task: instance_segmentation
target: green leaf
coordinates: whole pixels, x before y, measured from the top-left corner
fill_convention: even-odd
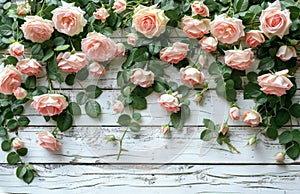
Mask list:
[[[278,137],[278,129],[274,127],[271,127],[267,128],[267,129],[266,133],[268,137],[274,140]]]
[[[17,168],[16,173],[17,177],[21,179],[22,179],[25,174],[26,174],[27,170],[27,168],[23,165],[21,165]]]
[[[235,13],[236,12],[240,12],[244,11],[248,9],[249,0],[235,0],[233,5]]]
[[[213,121],[209,119],[203,119],[203,123],[206,128],[212,130],[216,129],[215,128],[215,125]]]
[[[14,115],[10,108],[8,108],[4,110],[2,114],[5,119],[9,119],[13,118]]]
[[[0,137],[5,137],[7,135],[7,131],[4,127],[0,127]]]
[[[1,149],[4,151],[8,151],[12,148],[12,144],[10,140],[4,140],[1,144]]]
[[[54,51],[50,49],[48,49],[44,56],[42,60],[44,62],[48,60],[54,55]]]
[[[57,126],[60,130],[62,132],[66,131],[72,127],[73,122],[73,118],[71,114],[67,112],[64,112],[57,116],[58,117],[57,120]]]
[[[174,128],[178,129],[182,129],[186,120],[189,116],[190,114],[190,110],[188,106],[184,104],[180,107],[180,111],[176,113],[172,113],[170,118],[172,123],[174,127]]]
[[[134,95],[131,95],[132,102],[132,106],[133,108],[138,110],[142,110],[147,108],[147,103],[146,98]]]
[[[7,124],[7,128],[11,130],[15,130],[18,126],[18,122],[14,119],[12,119],[8,121]]]
[[[89,73],[86,66],[80,70],[76,75],[76,79],[80,80],[81,81],[85,80],[88,76],[89,74]]]
[[[248,84],[244,86],[244,99],[248,99],[255,98],[261,95],[263,93],[260,90],[260,86],[257,84],[252,83],[248,83]]]
[[[94,85],[89,85],[91,86],[88,86],[85,90],[88,97],[94,99],[99,97],[103,92],[98,86]]]
[[[226,97],[226,93],[225,82],[221,79],[217,82],[216,91],[217,95],[222,97]]]
[[[298,143],[294,141],[293,142],[286,144],[285,148],[286,148],[287,151],[286,152],[289,157],[294,160],[295,160],[299,157],[300,151],[300,147]]]
[[[164,0],[162,1],[161,2],[161,9],[166,11],[169,10],[173,10],[175,8],[174,5],[174,0]]]
[[[10,26],[6,24],[2,25],[0,27],[0,35],[4,36],[8,36],[12,35],[13,30],[12,30],[11,26]]]
[[[147,50],[147,48],[143,47],[142,48],[138,48],[140,49],[134,51],[133,56],[133,61],[136,62],[142,62],[148,60],[149,56],[149,54]]]
[[[295,20],[299,18],[300,14],[300,8],[296,6],[292,6],[288,7],[288,8],[290,12],[290,16],[291,20]]]
[[[66,84],[71,86],[74,85],[75,81],[75,79],[76,75],[74,74],[69,74],[67,75],[65,80]]]
[[[3,5],[3,9],[7,10],[8,9],[11,7],[12,3],[10,2],[8,2]]]
[[[166,83],[158,81],[155,81],[152,87],[153,87],[154,91],[160,93],[165,91],[169,89],[169,87]]]
[[[131,117],[130,116],[126,114],[123,114],[119,116],[117,123],[122,126],[129,126],[131,123]]]
[[[53,41],[54,45],[56,46],[60,46],[64,44],[65,43],[65,39],[62,37],[56,37]]]
[[[141,97],[146,97],[150,95],[153,91],[153,88],[152,87],[146,88],[142,88],[144,87],[137,86],[132,92],[132,94],[136,94],[134,95]],[[127,94],[128,94],[130,95],[129,91]],[[129,96],[125,94],[125,93],[123,94],[127,96]]]
[[[12,165],[13,165],[17,164],[20,160],[20,159],[19,155],[15,152],[12,152],[8,154],[7,157],[7,162]]]
[[[284,132],[280,134],[279,139],[279,143],[283,145],[288,143],[292,141],[293,139],[293,134],[289,131],[284,131]]]
[[[255,14],[259,14],[262,10],[262,8],[258,5],[252,5],[249,9],[249,11],[255,13]]]
[[[26,156],[28,152],[28,149],[26,148],[21,148],[15,151],[17,152],[19,156]]]
[[[9,64],[16,65],[18,61],[18,59],[16,57],[12,56],[8,56],[4,62],[6,63],[4,64]]]
[[[71,114],[76,115],[81,115],[81,109],[79,105],[75,102],[70,102],[68,106],[68,109]]]
[[[288,111],[284,109],[280,109],[277,113],[277,115],[275,117],[276,124],[280,127],[287,123],[290,119],[290,115]]]
[[[275,65],[275,63],[274,59],[270,57],[266,57],[266,58],[261,59],[259,63],[258,69],[265,71],[267,71],[273,69]]]
[[[133,112],[132,117],[135,121],[139,121],[141,118],[141,113],[134,113]]]
[[[139,132],[141,128],[140,124],[136,123],[137,122],[133,122],[131,123],[130,123],[129,127],[132,132]]]
[[[292,105],[289,109],[290,112],[292,116],[294,116],[296,118],[300,118],[300,104],[296,103]]]
[[[209,141],[213,138],[213,134],[214,134],[212,130],[207,129],[203,131],[202,130],[200,137],[201,140],[205,141]]]
[[[25,175],[23,177],[23,181],[27,183],[28,184],[29,184],[33,181],[34,177],[34,175],[32,171],[33,170],[27,169],[27,171]]]
[[[24,106],[23,105],[19,105],[15,107],[12,109],[12,111],[14,115],[18,115],[22,114],[24,110]]]
[[[293,139],[295,141],[300,141],[300,131],[295,129],[295,130],[292,131]]]
[[[86,103],[88,99],[88,95],[87,97],[86,93],[82,92],[79,92],[76,96],[76,102],[80,105],[82,105]]]
[[[35,89],[36,85],[36,77],[34,76],[29,76],[25,81],[25,87],[28,89]]]
[[[71,46],[69,45],[60,45],[58,46],[53,50],[58,51],[62,51],[66,50]]]
[[[187,86],[183,85],[179,86],[177,89],[178,93],[182,95],[182,97],[183,97],[187,96],[189,92],[189,91],[192,89]]]
[[[18,125],[21,127],[23,127],[28,126],[28,125],[30,122],[29,118],[25,116],[20,116],[17,121],[18,121]]]
[[[85,110],[87,114],[88,115],[93,118],[97,118],[99,117],[101,112],[101,108],[100,104],[96,101],[90,100],[92,101],[88,101],[85,106]]]
[[[258,76],[256,72],[249,72],[247,75],[247,77],[249,81],[249,82],[256,83],[257,83],[257,78]]]

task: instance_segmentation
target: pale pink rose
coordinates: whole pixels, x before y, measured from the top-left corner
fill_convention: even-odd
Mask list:
[[[265,42],[265,39],[262,33],[260,32],[262,31],[256,30],[251,30],[246,33],[246,39],[245,41],[248,46],[252,47],[256,47],[260,45]]]
[[[276,56],[280,58],[283,61],[287,61],[291,59],[293,57],[297,57],[296,49],[292,46],[291,46],[283,45],[285,46],[281,46],[278,50],[276,54]]]
[[[38,138],[40,142],[40,146],[47,149],[51,151],[56,151],[60,150],[62,145],[61,144],[50,132],[46,131],[44,133],[40,133],[38,134]]]
[[[81,45],[82,51],[89,57],[95,61],[102,62],[107,61],[113,58],[115,55],[117,49],[115,43],[109,38],[105,36],[100,33],[95,32],[92,32],[88,33],[87,37],[82,40]]]
[[[193,14],[197,14],[204,17],[209,17],[209,11],[208,7],[201,2],[197,1],[194,1],[192,5],[191,4],[192,12]]]
[[[184,83],[191,85],[202,84],[204,80],[204,74],[197,69],[193,67],[188,66],[184,68],[182,68],[180,69],[181,75],[181,81]]]
[[[281,38],[285,35],[289,33],[289,29],[292,24],[292,22],[290,18],[290,12],[288,9],[281,11],[281,7],[280,2],[281,1],[277,0],[271,4],[270,3],[268,9],[263,10],[259,19],[260,21],[260,28],[267,37],[270,38],[274,36],[278,36]]]
[[[30,8],[29,4],[20,4],[19,6],[18,4],[17,10],[17,14],[20,16],[26,16],[30,10]]]
[[[252,49],[246,49],[244,50],[229,50],[225,51],[225,64],[234,69],[241,70],[245,70],[251,66],[251,65],[254,60],[254,53],[250,50]]]
[[[167,124],[166,124],[162,126],[162,133],[165,134],[169,132],[170,130],[170,126]]]
[[[10,44],[9,49],[9,54],[16,57],[22,56],[24,53],[24,45],[23,45],[18,42],[14,42],[13,44]]]
[[[212,37],[210,37],[204,36],[199,42],[199,43],[201,46],[201,48],[207,52],[211,52],[216,51],[218,43],[218,40],[216,38]]]
[[[176,112],[180,111],[180,106],[181,106],[179,102],[178,95],[177,91],[172,94],[163,94],[159,97],[158,102],[159,104],[165,108],[166,108],[167,111],[173,113],[178,113]]]
[[[12,65],[6,65],[2,70],[0,74],[0,93],[7,94],[12,94],[20,85],[21,87],[21,82],[22,76],[20,72]]]
[[[33,42],[42,43],[45,41],[50,39],[52,34],[54,30],[52,21],[44,19],[38,16],[27,16],[23,19],[25,19],[25,23],[21,25],[20,29],[22,30],[25,38],[32,41]]]
[[[124,44],[122,43],[117,43],[116,46],[116,50],[115,57],[124,56],[125,56],[126,49],[125,48]]]
[[[221,14],[223,15],[216,16],[214,20],[211,23],[211,32],[214,37],[216,37],[218,41],[222,43],[231,44],[239,40],[240,37],[244,36],[245,33],[244,33],[243,29],[246,27],[242,24],[242,20],[235,18],[227,18],[225,14]]]
[[[105,75],[106,71],[104,66],[96,62],[91,63],[88,67],[88,70],[90,74],[96,77],[99,77]]]
[[[288,70],[286,69],[281,71],[280,71],[273,74],[270,73],[262,75],[257,78],[258,83],[261,87],[261,89],[260,90],[264,92],[266,94],[272,94],[277,96],[281,96],[285,94],[287,90],[290,90],[293,85],[293,84],[287,77]]]
[[[63,95],[57,94],[44,94],[42,95],[33,97],[33,101],[31,104],[31,106],[37,110],[41,115],[46,116],[51,116],[60,114],[68,105],[68,104],[65,97]]]
[[[198,103],[201,103],[203,99],[203,95],[200,93],[201,94],[197,93],[194,97],[194,99],[193,100]]]
[[[98,20],[102,20],[100,21],[104,23],[109,16],[109,15],[108,11],[104,8],[101,8],[99,9],[95,12],[93,14],[94,18]]]
[[[84,17],[85,12],[78,7],[74,7],[74,3],[67,3],[63,1],[62,2],[62,6],[55,9],[51,12],[53,14],[52,19],[52,20],[57,31],[67,35],[72,36],[76,35],[83,31],[83,29],[87,22],[85,18]]]
[[[251,109],[247,111],[242,114],[242,120],[248,125],[252,127],[256,127],[257,126],[262,122],[262,118],[260,114],[256,111]]]
[[[27,95],[27,91],[21,87],[18,87],[18,88],[13,91],[15,92],[13,92],[15,97],[18,99],[24,99]]]
[[[20,149],[24,147],[24,142],[19,138],[18,137],[14,138],[14,140],[12,141],[12,145],[15,150],[16,150]]]
[[[275,161],[279,163],[282,163],[285,159],[285,154],[281,152],[277,154],[275,158]]]
[[[239,120],[240,118],[239,108],[237,107],[231,107],[229,111],[229,115],[232,120]]]
[[[204,51],[201,51],[199,56],[198,59],[198,63],[203,67],[207,62],[207,57]]]
[[[70,52],[66,52],[64,53],[60,53],[57,57],[58,68],[62,71],[65,72],[74,72],[76,73],[86,66],[88,63],[88,61],[85,54],[83,53],[77,53],[71,54]]]
[[[220,134],[225,135],[229,129],[229,127],[227,123],[223,123],[219,126],[219,130],[218,133],[222,133]]]
[[[173,47],[169,47],[163,48],[160,52],[160,59],[168,63],[176,64],[181,61],[186,57],[189,50],[188,45],[188,44],[183,43],[179,42],[175,42],[172,46]]]
[[[135,69],[135,70],[133,74],[130,78],[130,80],[133,84],[138,85],[145,88],[150,87],[154,82],[154,73],[151,71],[146,71],[140,68]]]
[[[164,11],[160,9],[157,9],[157,5],[154,5],[150,7],[146,7],[142,5],[139,5],[136,9],[135,7],[132,23],[132,27],[137,31],[143,34],[145,37],[150,38],[154,37],[154,36],[158,37],[160,35],[165,32],[167,22],[169,21],[169,18],[165,16]]]
[[[184,16],[182,19],[182,24],[183,32],[190,38],[200,38],[209,33],[210,27],[210,20],[208,19],[203,19],[201,20],[195,19],[189,16]]]
[[[28,58],[26,59],[22,59],[18,62],[16,66],[19,71],[23,74],[25,74],[29,76],[37,75],[42,71],[42,67],[38,62],[36,59],[32,59]]]
[[[127,36],[127,43],[133,46],[135,46],[137,42],[138,37],[137,36],[135,33],[129,33]]]
[[[126,0],[115,0],[114,3],[113,7],[111,8],[115,9],[115,12],[119,14],[124,11],[126,10]]]
[[[118,100],[114,100],[113,103],[113,107],[112,108],[115,113],[120,113],[120,114],[124,112],[124,106],[122,102]]]

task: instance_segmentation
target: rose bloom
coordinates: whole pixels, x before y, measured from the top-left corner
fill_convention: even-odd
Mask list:
[[[31,104],[31,106],[37,110],[41,115],[46,116],[51,116],[60,114],[68,105],[68,104],[65,97],[63,95],[57,94],[44,94],[42,95],[33,97],[33,101]]]
[[[204,36],[199,42],[199,43],[201,46],[201,48],[207,52],[212,52],[216,50],[217,49],[218,41],[216,38],[212,37],[210,37]]]
[[[32,59],[28,58],[27,59],[23,59],[18,62],[16,66],[19,71],[23,74],[25,74],[29,76],[37,75],[42,71],[42,67],[38,62],[36,59]]]
[[[184,68],[181,68],[180,70],[181,74],[181,78],[182,82],[191,85],[202,84],[204,80],[204,74],[197,69],[193,67],[188,66]]]
[[[114,3],[113,7],[111,8],[115,9],[115,12],[119,14],[124,11],[126,10],[126,0],[115,0]]]
[[[21,25],[20,29],[22,30],[25,38],[32,41],[33,42],[42,43],[45,41],[50,39],[52,34],[54,30],[52,21],[48,20],[46,20],[38,16],[27,16],[23,19],[25,19],[25,23]]]
[[[14,42],[13,44],[10,44],[9,49],[9,54],[16,57],[22,56],[24,53],[24,45],[23,45],[18,42]]]
[[[258,30],[251,30],[246,33],[246,39],[245,41],[248,46],[252,47],[256,47],[260,45],[265,42],[265,39],[262,33]]]
[[[126,51],[125,48],[124,44],[122,43],[117,43],[116,46],[116,50],[115,57],[124,56]]]
[[[106,9],[105,8],[101,8],[99,9],[95,12],[93,14],[94,18],[98,20],[102,20],[100,21],[104,23],[109,16],[109,15]]]
[[[283,61],[287,61],[291,59],[293,57],[297,57],[296,49],[294,47],[285,45],[283,46],[281,46],[278,50],[276,54],[276,56],[280,58]]]
[[[112,108],[115,113],[123,113],[124,111],[124,106],[122,102],[118,100],[114,100],[113,103],[113,107]]]
[[[88,70],[90,74],[96,77],[99,77],[105,75],[106,71],[104,66],[96,62],[91,63],[88,67]]]
[[[251,109],[247,111],[242,114],[242,120],[248,125],[252,127],[255,127],[259,125],[259,124],[262,120],[262,118],[260,114],[256,111]]]
[[[292,24],[292,22],[290,18],[290,13],[288,9],[281,11],[281,7],[280,2],[281,1],[277,0],[271,4],[270,3],[268,9],[263,10],[259,19],[260,21],[260,28],[268,38],[270,38],[274,36],[278,36],[281,38],[285,35],[289,33],[289,29]]]
[[[67,3],[63,1],[62,2],[62,7],[59,7],[55,9],[51,12],[53,15],[52,20],[57,31],[70,36],[73,36],[83,31],[83,29],[87,22],[84,17],[85,12],[78,7],[74,7],[74,3]]]
[[[13,148],[17,150],[23,148],[24,146],[24,142],[19,138],[18,137],[14,138],[14,140],[12,142],[12,144]]]
[[[44,133],[40,133],[38,134],[38,138],[40,142],[40,146],[47,149],[51,151],[57,151],[61,149],[61,144],[50,132],[46,131]]]
[[[200,38],[204,36],[204,34],[208,34],[209,33],[210,25],[210,20],[208,19],[203,19],[201,20],[195,19],[189,16],[184,16],[182,19],[182,24],[183,32],[190,38]]]
[[[188,45],[188,44],[183,43],[179,42],[175,42],[172,46],[173,47],[169,47],[163,48],[160,52],[160,59],[168,63],[176,64],[181,61],[186,57],[189,50]]]
[[[161,34],[165,32],[167,22],[169,21],[169,18],[165,16],[164,11],[160,9],[157,9],[157,5],[154,5],[150,7],[146,7],[142,5],[139,5],[134,11],[134,15],[131,17],[133,18],[132,23],[132,27],[137,31],[143,34],[146,38],[151,38],[155,36],[157,37]]]
[[[130,80],[133,84],[138,85],[144,88],[150,87],[154,82],[154,73],[151,71],[146,71],[140,68],[136,68],[132,76],[131,75]]]
[[[159,104],[165,108],[166,108],[167,111],[172,113],[176,113],[180,110],[180,106],[181,106],[179,103],[178,94],[179,93],[175,92],[172,94],[163,94],[159,97],[158,102]]]
[[[137,36],[135,33],[129,33],[127,36],[127,43],[133,46],[135,46],[137,42],[138,37]]]
[[[29,4],[20,4],[19,6],[18,4],[17,10],[17,14],[20,16],[26,16],[30,10],[30,8]]]
[[[270,73],[262,75],[257,78],[258,83],[261,87],[261,89],[260,90],[264,92],[266,94],[272,94],[277,96],[281,96],[285,94],[287,90],[290,90],[293,85],[293,84],[287,77],[288,70],[286,69],[281,71],[280,71],[273,74]]]
[[[216,16],[214,20],[211,23],[211,33],[212,33],[214,37],[216,37],[219,42],[227,44],[231,44],[239,40],[240,37],[244,36],[244,31],[242,30],[246,27],[242,24],[242,20],[235,18],[227,18],[225,14],[221,14],[223,15]]]
[[[60,53],[57,57],[58,68],[64,72],[74,72],[76,73],[86,66],[88,63],[88,61],[85,54],[83,53],[77,53],[71,54],[70,52],[66,52],[64,53]]]
[[[20,72],[12,65],[6,65],[2,70],[0,73],[0,93],[7,94],[12,94],[20,85],[21,87],[21,82],[22,76]]]
[[[192,5],[191,4],[192,12],[193,14],[197,14],[203,17],[209,17],[209,11],[208,7],[201,2],[198,1],[194,1]]]
[[[231,107],[229,111],[229,115],[232,120],[239,120],[240,116],[239,112],[239,108],[237,107]]]
[[[16,98],[19,99],[24,99],[27,95],[27,91],[21,87],[17,87],[19,88],[15,89],[13,93]]]
[[[254,61],[254,53],[250,50],[252,49],[246,49],[244,50],[229,50],[225,51],[225,64],[234,69],[240,70],[244,70],[250,67],[252,62]]]

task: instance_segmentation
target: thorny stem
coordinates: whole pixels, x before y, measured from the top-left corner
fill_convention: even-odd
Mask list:
[[[118,155],[117,159],[118,161],[121,155],[121,153],[123,149],[122,150],[123,140],[124,139],[126,132],[127,134],[128,128],[126,128],[122,136],[119,141],[120,142],[120,146]]]

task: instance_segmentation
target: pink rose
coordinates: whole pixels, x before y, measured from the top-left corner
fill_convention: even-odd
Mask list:
[[[266,94],[273,94],[277,96],[281,96],[285,94],[287,90],[290,90],[293,85],[293,84],[287,77],[288,70],[286,69],[281,71],[280,71],[273,74],[270,73],[262,75],[257,78],[258,83],[261,87],[261,89],[260,90],[264,92]]]
[[[194,1],[192,5],[191,4],[192,12],[193,14],[197,14],[203,17],[209,17],[209,11],[208,7],[201,2],[198,1]]]
[[[175,92],[171,94],[163,94],[159,97],[158,102],[159,104],[165,108],[166,108],[167,111],[173,113],[177,113],[180,109],[179,99],[178,98],[179,96],[177,92]]]
[[[58,68],[62,71],[65,72],[74,72],[76,73],[86,66],[88,63],[88,61],[85,54],[83,53],[77,53],[71,54],[70,52],[66,52],[64,53],[60,53],[57,57]]]
[[[229,128],[228,124],[227,123],[223,123],[219,126],[219,130],[218,133],[222,133],[220,134],[224,135],[228,132]]]
[[[136,68],[132,76],[131,75],[130,80],[133,84],[138,85],[144,88],[150,87],[154,82],[154,73],[151,71],[146,71],[140,68]]]
[[[105,75],[106,71],[104,66],[96,62],[91,63],[88,67],[88,70],[90,74],[96,77],[99,77]]]
[[[172,46],[173,47],[167,47],[161,50],[160,53],[160,59],[168,63],[176,64],[181,61],[186,57],[189,50],[188,45],[188,44],[183,43],[179,42],[175,42]]]
[[[251,109],[247,111],[242,114],[242,120],[248,125],[252,127],[255,127],[259,125],[262,120],[262,118],[260,114],[256,111]]]
[[[40,133],[38,134],[38,138],[40,142],[40,146],[47,149],[51,151],[57,151],[61,149],[61,144],[50,132],[46,131],[44,133]]]
[[[252,47],[256,47],[260,45],[265,42],[265,39],[263,35],[260,31],[256,30],[250,30],[250,31],[246,33],[246,39],[245,41],[248,46]]]
[[[282,163],[285,159],[285,154],[281,152],[277,154],[275,158],[275,161],[279,163]]]
[[[250,50],[252,49],[246,49],[244,50],[229,50],[225,51],[225,64],[234,69],[240,70],[244,70],[250,67],[252,62],[254,61],[254,53]]]
[[[51,12],[53,14],[52,19],[52,20],[57,31],[67,35],[72,36],[76,35],[83,31],[83,29],[87,22],[84,17],[85,12],[78,7],[74,7],[74,3],[67,3],[63,1],[62,2],[62,7],[59,7],[55,9]]]
[[[38,16],[27,16],[23,19],[25,19],[25,23],[21,25],[20,29],[22,30],[25,38],[32,41],[33,42],[42,43],[45,41],[50,39],[52,34],[54,30],[52,21],[48,20],[46,20]]]
[[[115,57],[124,56],[126,51],[125,48],[124,44],[122,43],[117,43],[116,46],[116,50]]]
[[[126,0],[115,0],[114,3],[113,7],[111,8],[115,9],[115,12],[119,14],[124,11],[126,10]]]
[[[99,9],[95,12],[93,14],[94,18],[98,20],[102,20],[100,21],[104,23],[109,16],[109,15],[108,11],[104,8],[101,8]]]
[[[14,138],[14,140],[12,141],[12,145],[15,150],[16,150],[20,149],[24,147],[24,142],[19,138],[18,137]]]
[[[199,56],[198,59],[198,64],[199,64],[203,67],[207,62],[207,57],[204,51],[201,51]]]
[[[232,120],[239,120],[240,116],[239,109],[238,107],[231,107],[229,111],[229,115]]]
[[[191,85],[202,84],[204,80],[204,74],[197,69],[193,67],[188,66],[184,68],[181,68],[180,70],[181,74],[181,78],[182,82]]]
[[[135,33],[129,33],[127,36],[127,43],[133,46],[135,46],[137,42],[138,37],[137,36]]]
[[[23,74],[25,74],[29,76],[38,75],[42,70],[42,66],[38,63],[36,59],[31,59],[27,58],[29,59],[23,59],[18,62],[16,66],[19,71]]]
[[[46,116],[51,116],[60,114],[68,105],[68,104],[65,97],[63,95],[57,94],[44,94],[42,95],[33,97],[33,101],[31,104],[31,106],[37,110],[41,115]]]
[[[201,48],[207,52],[212,52],[216,50],[217,49],[218,41],[216,38],[212,37],[210,37],[204,36],[199,42],[199,43],[201,46]]]
[[[260,21],[260,28],[268,38],[270,38],[274,36],[278,36],[281,38],[285,35],[289,33],[289,29],[292,24],[292,22],[290,18],[290,13],[288,9],[281,11],[281,7],[280,2],[281,1],[277,0],[271,4],[270,3],[268,9],[263,10],[261,15],[259,19]]]
[[[0,74],[0,93],[7,94],[12,94],[20,85],[21,87],[21,82],[22,76],[20,72],[12,65],[6,65],[2,70]]]
[[[18,99],[24,99],[27,95],[27,91],[21,87],[18,87],[18,88],[13,91],[15,92],[13,92],[15,97]]]
[[[112,108],[115,113],[123,113],[124,111],[124,106],[122,102],[118,100],[114,100],[113,103],[113,107]]]
[[[195,19],[189,16],[184,16],[182,19],[182,24],[183,32],[190,38],[200,38],[204,36],[204,34],[208,34],[209,33],[210,25],[210,20],[208,19],[203,19],[201,20]]]
[[[20,16],[26,16],[30,10],[30,6],[27,4],[20,4],[19,6],[18,4],[17,10],[17,14]]]
[[[297,57],[296,49],[294,47],[285,45],[283,46],[281,46],[278,50],[276,54],[276,56],[280,58],[283,61],[287,61],[291,59],[293,57]]]
[[[82,40],[81,45],[82,51],[89,57],[95,61],[97,61],[102,62],[107,61],[113,58],[115,54],[117,49],[115,43],[109,38],[99,33],[93,32],[89,32],[91,33],[88,33],[87,37]]]
[[[211,33],[212,33],[214,37],[216,37],[219,42],[227,44],[231,44],[239,40],[240,37],[244,36],[244,31],[242,30],[246,27],[242,24],[242,20],[234,18],[227,18],[225,14],[221,14],[223,15],[216,16],[214,20],[211,23]]]
[[[24,45],[23,45],[18,42],[15,42],[9,46],[9,54],[16,57],[22,56],[24,53]]]
[[[145,37],[150,38],[154,37],[154,36],[158,37],[160,35],[165,32],[167,22],[170,20],[166,17],[163,10],[159,9],[157,9],[157,5],[154,5],[150,7],[146,7],[142,5],[139,5],[136,9],[135,7],[132,23],[132,27],[137,31],[143,34]]]

